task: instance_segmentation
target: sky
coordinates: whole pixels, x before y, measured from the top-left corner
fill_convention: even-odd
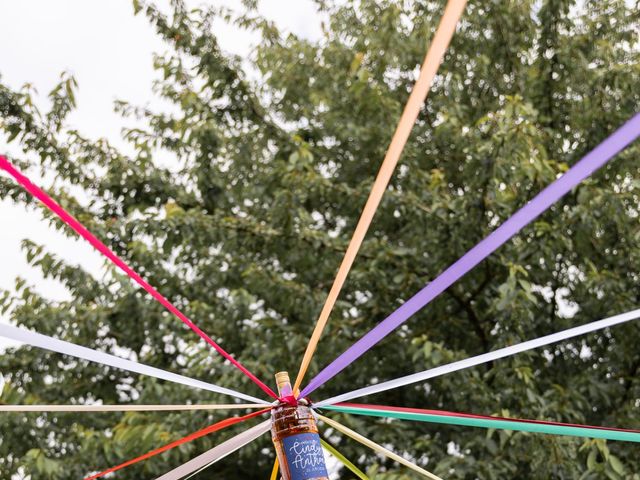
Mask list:
[[[0,80],[16,90],[28,82],[34,86],[40,96],[38,105],[45,110],[47,106],[46,95],[59,80],[61,72],[70,71],[80,84],[77,96],[78,109],[69,116],[68,124],[90,138],[105,137],[116,146],[125,147],[119,134],[125,123],[113,110],[114,100],[127,100],[137,105],[162,106],[150,87],[156,76],[152,67],[153,52],[164,52],[166,47],[158,38],[143,15],[134,16],[131,0],[22,0],[16,1],[0,0],[0,30],[4,34],[0,46]],[[50,228],[42,219],[39,209],[27,210],[8,201],[0,202],[0,254],[0,289],[12,289],[16,277],[23,278],[39,292],[52,299],[61,300],[67,297],[64,287],[53,281],[45,281],[37,270],[28,266],[20,247],[24,238],[47,244],[51,251],[68,260],[82,265],[92,273],[100,276],[102,260],[84,241],[70,239]],[[262,0],[259,5],[261,12],[284,29],[306,38],[316,39],[321,35],[320,18],[312,2],[308,0]],[[222,49],[246,57],[258,39],[246,32],[221,23],[216,28]],[[0,154],[19,154],[17,147],[0,137]],[[204,2],[189,1],[189,6],[233,4],[231,0]],[[167,7],[167,0],[159,0],[156,4]],[[0,348],[6,344],[0,338]],[[7,320],[0,315],[0,322]]]

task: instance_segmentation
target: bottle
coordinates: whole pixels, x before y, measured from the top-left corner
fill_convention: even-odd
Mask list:
[[[276,451],[283,480],[329,480],[325,460],[315,419],[306,399],[298,401],[294,398],[288,372],[280,372],[275,375],[281,401],[272,411],[272,438]]]

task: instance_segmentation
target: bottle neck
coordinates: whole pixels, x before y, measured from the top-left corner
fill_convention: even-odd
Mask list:
[[[279,384],[278,387],[278,393],[280,397],[284,397],[291,396],[293,393],[292,387],[290,382],[284,382],[286,383]]]
[[[287,397],[293,395],[293,391],[289,377],[286,372],[280,372],[276,375],[276,379],[278,391],[280,397]]]

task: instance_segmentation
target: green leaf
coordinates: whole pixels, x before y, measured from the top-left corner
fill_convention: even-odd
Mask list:
[[[620,475],[624,475],[625,474],[625,470],[624,466],[618,457],[614,456],[615,455],[610,455],[608,459],[608,461],[612,468],[616,473]]]

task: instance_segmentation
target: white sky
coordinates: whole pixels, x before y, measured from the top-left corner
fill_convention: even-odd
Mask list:
[[[155,74],[152,67],[152,54],[166,49],[142,14],[134,17],[131,0],[0,0],[0,30],[4,39],[0,44],[0,73],[2,82],[16,89],[27,82],[31,83],[41,96],[39,105],[47,108],[46,95],[58,81],[60,73],[66,70],[73,73],[80,86],[77,94],[78,108],[69,118],[67,123],[91,138],[106,137],[116,145],[121,146],[120,131],[124,124],[121,118],[113,112],[113,103],[117,98],[141,105],[162,105],[150,90]],[[17,275],[24,278],[49,298],[62,299],[66,297],[65,289],[55,282],[43,281],[37,270],[29,267],[20,249],[21,239],[28,238],[46,244],[58,255],[84,266],[92,272],[99,273],[103,261],[83,240],[71,241],[47,226],[37,210],[29,212],[22,206],[3,201],[0,207],[0,289],[12,288]],[[310,0],[261,0],[260,7],[262,13],[277,22],[284,29],[308,38],[318,38],[320,34],[320,18]],[[246,32],[220,24],[217,28],[221,46],[227,51],[246,56],[257,39]],[[0,137],[0,153],[19,153],[15,145],[9,145]],[[199,2],[191,1],[189,5],[220,4],[219,1]],[[166,0],[159,0],[159,5],[166,6]]]

